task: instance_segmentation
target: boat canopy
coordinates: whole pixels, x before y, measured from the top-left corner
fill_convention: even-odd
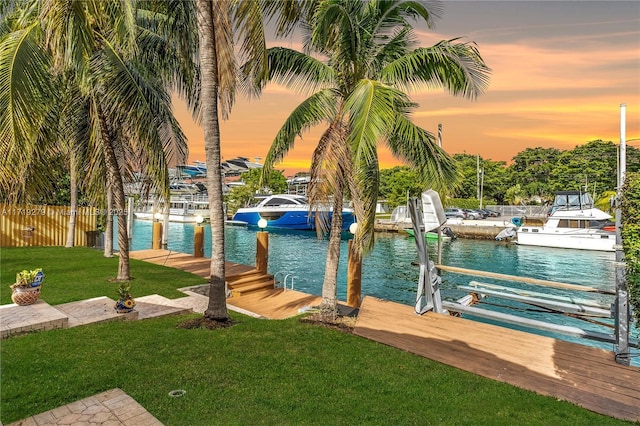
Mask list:
[[[594,207],[594,201],[590,194],[574,190],[572,191],[560,191],[556,192],[554,202],[550,211],[551,215],[557,210],[575,210],[590,209]]]
[[[265,198],[263,201],[258,204],[258,207],[288,206],[305,206],[307,203],[306,198],[302,196],[285,194],[280,194]]]

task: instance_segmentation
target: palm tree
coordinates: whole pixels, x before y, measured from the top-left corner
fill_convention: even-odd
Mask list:
[[[87,146],[91,160],[85,165],[90,181],[99,184],[92,187],[94,193],[104,193],[104,183],[113,194],[115,208],[121,212],[125,211],[123,177],[129,170],[129,161],[134,157],[143,157],[144,173],[151,177],[159,190],[168,198],[167,158],[175,151],[183,152],[187,149],[184,137],[172,114],[166,71],[159,71],[163,56],[169,56],[166,48],[161,55],[159,39],[138,25],[138,10],[133,2],[104,1],[70,2],[59,0],[20,2],[9,20],[8,30],[0,42],[0,74],[5,77],[0,82],[0,130],[2,137],[0,152],[3,156],[2,183],[14,189],[18,171],[30,166],[46,167],[46,163],[34,163],[34,158],[42,160],[49,151],[55,152],[57,135],[66,132],[57,117],[63,106],[76,106],[86,113],[71,115],[80,120],[73,126],[89,128],[89,139],[72,141],[72,147]],[[119,214],[118,221],[119,266],[117,280],[130,279],[128,238],[125,215]],[[62,88],[70,85],[75,88],[69,96]],[[148,57],[161,58],[150,62]]]
[[[310,201],[316,209],[332,194],[334,212],[341,211],[344,196],[350,194],[359,224],[356,238],[358,250],[368,250],[373,244],[373,228],[379,184],[377,144],[384,143],[394,155],[416,168],[425,184],[441,190],[454,181],[457,173],[452,159],[436,145],[433,134],[413,124],[409,115],[418,106],[411,102],[405,91],[421,89],[442,88],[453,94],[473,99],[487,87],[489,71],[474,44],[455,40],[443,41],[429,48],[414,48],[415,38],[409,18],[423,19],[429,27],[440,10],[430,2],[379,0],[364,2],[357,0],[321,0],[304,36],[305,52],[284,48],[269,48],[270,80],[297,89],[306,88],[310,96],[293,111],[277,134],[265,159],[263,173],[284,157],[301,133],[313,126],[326,123],[326,128],[314,152],[311,169]],[[336,310],[336,285],[340,243],[341,215],[335,213],[332,217],[321,307],[332,312]]]
[[[264,20],[278,14],[278,32],[284,34],[290,31],[292,25],[305,10],[308,0],[300,2],[293,0],[280,1],[266,0],[255,1],[207,0],[196,0],[199,43],[200,85],[200,116],[204,134],[212,243],[210,274],[210,295],[208,307],[204,314],[205,318],[220,321],[228,321],[228,312],[226,308],[225,277],[224,216],[222,185],[219,118],[227,118],[233,104],[238,74],[233,41],[234,35],[243,40],[240,49],[243,59],[243,87],[255,95],[259,92],[266,78],[266,46],[264,32]]]
[[[210,217],[212,240],[212,251],[210,269],[210,286],[208,307],[204,314],[205,318],[223,322],[228,320],[228,312],[226,306],[225,274],[224,223],[224,212],[222,194],[222,185],[219,120],[218,104],[222,100],[223,110],[231,105],[235,83],[235,64],[233,57],[232,32],[230,22],[230,5],[228,1],[213,2],[206,0],[197,0],[197,21],[199,40],[199,55],[201,75],[201,115],[204,134],[207,175],[207,185],[210,208]],[[220,90],[221,82],[223,90]]]

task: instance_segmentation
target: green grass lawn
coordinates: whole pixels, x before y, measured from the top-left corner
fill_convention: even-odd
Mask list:
[[[127,322],[113,322],[30,334],[2,340],[0,348],[1,421],[6,424],[117,387],[129,394],[166,425],[235,425],[258,424],[290,425],[309,424],[327,425],[358,424],[401,425],[454,424],[599,425],[623,423],[557,400],[484,378],[352,335],[302,322],[295,318],[284,320],[262,320],[231,313],[237,324],[227,329],[209,330],[176,328],[177,324],[196,315]],[[109,294],[116,286],[107,280],[116,273],[116,261],[91,250],[49,248],[45,249],[2,249],[2,286],[9,285],[14,269],[42,267],[47,275],[43,298],[51,304]],[[176,288],[203,282],[181,271],[133,262],[134,289],[140,289],[138,295],[156,293],[171,297]],[[184,389],[186,394],[180,398],[169,397],[169,391]],[[80,271],[82,280],[71,278]],[[108,293],[97,293],[101,287]]]
[[[42,268],[46,276],[43,283],[41,299],[52,305],[103,296],[116,299],[118,283],[111,281],[117,276],[118,257],[104,258],[101,251],[83,247],[70,248],[58,247],[32,247],[30,248],[2,248],[0,252],[0,304],[12,303],[10,284],[15,283],[15,274],[24,269]],[[205,284],[206,280],[200,277],[171,268],[154,265],[146,262],[131,259],[132,293],[134,297],[157,294],[170,298],[184,297],[184,294],[175,289],[189,286]]]

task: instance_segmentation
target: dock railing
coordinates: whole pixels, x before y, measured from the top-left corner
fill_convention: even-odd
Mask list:
[[[529,217],[546,217],[547,213],[549,209],[549,206],[533,205],[489,205],[485,207],[488,209],[499,212],[501,216],[514,217],[520,217],[524,216]]]

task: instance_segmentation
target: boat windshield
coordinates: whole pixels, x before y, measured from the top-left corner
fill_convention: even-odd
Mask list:
[[[305,204],[303,198],[293,197],[281,197],[275,196],[265,200],[265,201],[260,205],[264,207],[271,206],[281,206],[292,205],[296,206]]]
[[[550,213],[552,213],[558,210],[578,210],[590,208],[593,208],[594,203],[592,197],[587,193],[582,193],[579,191],[563,191],[561,192],[557,192]]]

